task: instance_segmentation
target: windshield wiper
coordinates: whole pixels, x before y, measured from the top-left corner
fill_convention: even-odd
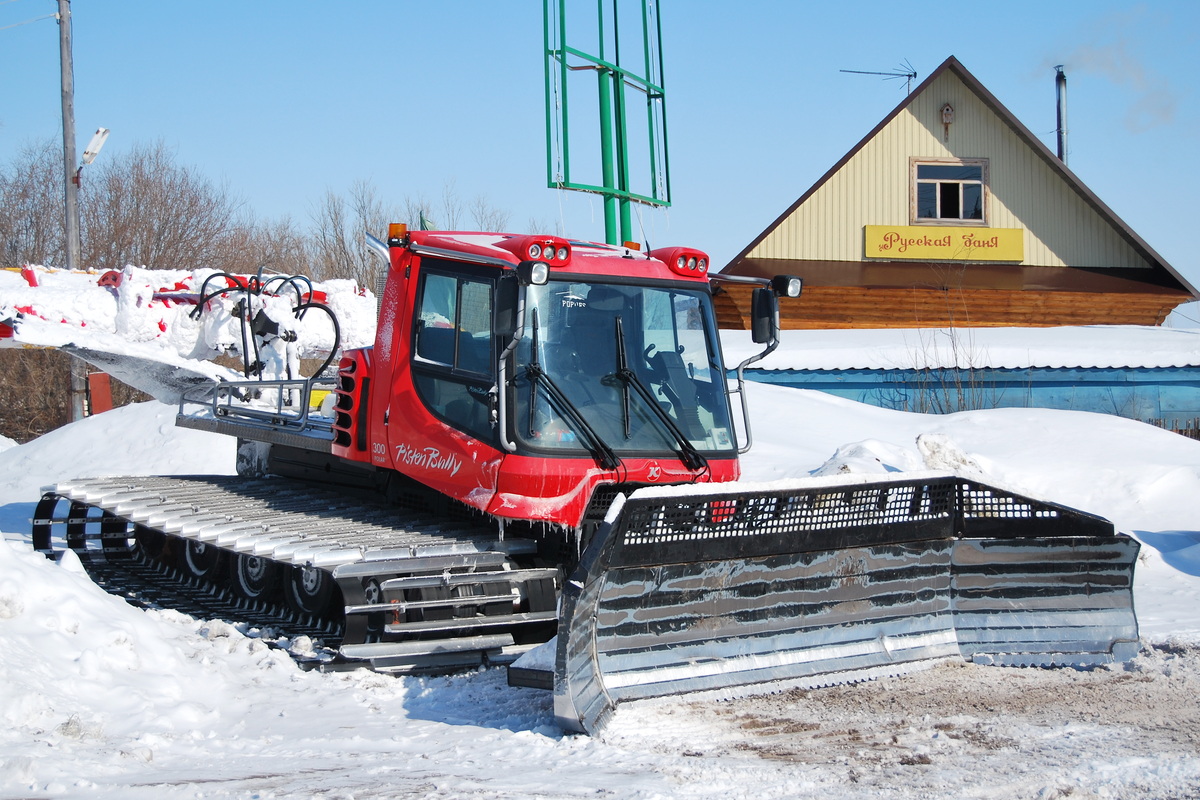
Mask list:
[[[613,450],[586,420],[575,405],[541,367],[539,357],[539,328],[537,310],[533,309],[532,321],[531,358],[524,372],[531,382],[530,412],[529,427],[531,434],[536,430],[535,417],[536,393],[540,388],[550,403],[575,431],[580,436],[581,442],[602,469],[615,470],[623,463]]]
[[[699,452],[669,414],[661,406],[651,390],[629,366],[626,349],[622,318],[618,315],[615,320],[615,327],[617,358],[617,370],[616,375],[624,385],[623,404],[627,436],[630,422],[628,402],[629,387],[633,388],[668,430],[679,445],[681,460],[688,469],[695,471],[706,469],[709,463]]]

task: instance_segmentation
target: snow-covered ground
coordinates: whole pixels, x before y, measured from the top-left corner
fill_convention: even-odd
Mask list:
[[[0,445],[0,692],[0,797],[215,798],[321,797],[944,798],[1186,798],[1200,790],[1200,444],[1126,419],[1071,412],[1007,409],[931,417],[877,409],[807,391],[752,385],[756,448],[744,461],[746,479],[759,481],[841,470],[876,471],[924,468],[916,435],[939,434],[994,482],[1106,516],[1145,542],[1134,593],[1146,649],[1132,664],[1094,671],[1001,669],[956,663],[874,683],[711,704],[683,699],[621,708],[601,738],[563,736],[555,727],[548,693],[507,687],[502,668],[442,678],[393,678],[362,671],[326,674],[302,671],[283,653],[227,623],[135,609],[99,590],[68,557],[58,566],[28,548],[28,521],[41,485],[88,474],[229,472],[234,458],[230,439],[172,427],[174,408],[154,403],[114,410],[20,446]]]
[[[251,630],[170,612],[137,610],[97,589],[69,555],[58,565],[29,550],[29,520],[41,487],[60,479],[105,474],[227,473],[233,470],[233,440],[173,426],[174,407],[154,403],[114,410],[21,445],[0,441],[0,798],[55,797],[453,797],[820,798],[1194,797],[1200,785],[1200,443],[1115,417],[1009,408],[932,418],[867,407],[813,392],[752,384],[756,447],[743,463],[746,480],[768,481],[817,473],[907,471],[927,467],[917,436],[994,483],[1106,516],[1145,543],[1134,590],[1145,649],[1132,664],[1091,671],[1008,670],[956,663],[876,683],[718,703],[681,699],[621,708],[601,738],[567,737],[556,730],[548,693],[507,687],[502,668],[433,679],[387,677],[363,671],[326,674],[304,671]],[[39,269],[0,273],[0,320],[15,324],[14,344],[77,344],[175,364],[238,346],[239,335],[222,300],[204,325],[186,316],[202,276],[126,269],[117,278]],[[1034,336],[1019,331],[972,333],[971,345],[999,359],[1047,358],[1047,347],[1065,358],[1151,356],[1166,364],[1195,363],[1195,333],[1090,327]],[[940,350],[939,332],[915,332],[883,342],[794,334],[773,358],[777,369],[863,352],[899,359]],[[352,344],[370,342],[374,298],[337,283],[324,287]],[[743,343],[733,333],[725,339],[734,362]]]
[[[754,369],[779,370],[836,370],[859,369],[888,370],[960,368],[983,369],[1071,368],[1151,368],[1194,367],[1200,365],[1200,330],[1126,325],[1091,325],[1038,328],[1003,327],[985,328],[861,329],[840,330],[834,335],[824,330],[789,330],[783,335],[787,344],[754,365]],[[751,342],[749,331],[721,331],[727,363],[734,365],[762,349]]]

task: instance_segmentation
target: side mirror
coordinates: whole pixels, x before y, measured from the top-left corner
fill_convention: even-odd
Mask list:
[[[779,326],[779,309],[777,296],[770,288],[760,287],[753,290],[751,306],[751,329],[753,342],[757,344],[767,343],[777,338]]]

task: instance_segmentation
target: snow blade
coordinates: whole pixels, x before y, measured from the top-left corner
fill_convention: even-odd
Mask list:
[[[710,690],[722,695],[849,682],[909,671],[933,660],[962,657],[987,663],[1085,666],[1133,658],[1139,646],[1132,601],[1133,565],[1140,546],[1104,519],[948,474],[884,480],[809,481],[747,494],[746,487],[648,489],[617,500],[563,593],[554,677],[555,713],[563,729],[595,734],[622,701]]]
[[[113,352],[72,345],[63,345],[59,349],[70,353],[127,384],[150,395],[161,402],[178,403],[185,392],[204,386],[216,385],[219,375],[223,372],[232,377],[237,375],[224,369],[219,371],[213,365],[203,362],[189,361],[165,352],[159,353],[146,348],[139,354]]]

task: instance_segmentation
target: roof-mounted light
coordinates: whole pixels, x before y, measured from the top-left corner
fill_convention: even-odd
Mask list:
[[[778,275],[771,279],[771,288],[774,294],[778,297],[787,297],[792,298],[799,297],[802,291],[802,280],[799,276],[783,275]]]
[[[547,283],[549,278],[550,268],[546,262],[542,261],[537,261],[530,260],[521,262],[518,266],[517,271],[518,279],[522,285],[543,285]]]
[[[571,249],[568,241],[560,237],[541,235],[513,237],[499,242],[496,246],[509,251],[522,261],[545,261],[551,268],[568,266],[571,256]]]
[[[673,272],[695,278],[703,276],[707,273],[710,261],[706,253],[690,248],[674,247],[654,250],[649,252],[649,256],[658,259],[667,265]]]
[[[403,223],[390,223],[388,227],[388,245],[395,245],[399,244],[407,238],[407,225]]]

